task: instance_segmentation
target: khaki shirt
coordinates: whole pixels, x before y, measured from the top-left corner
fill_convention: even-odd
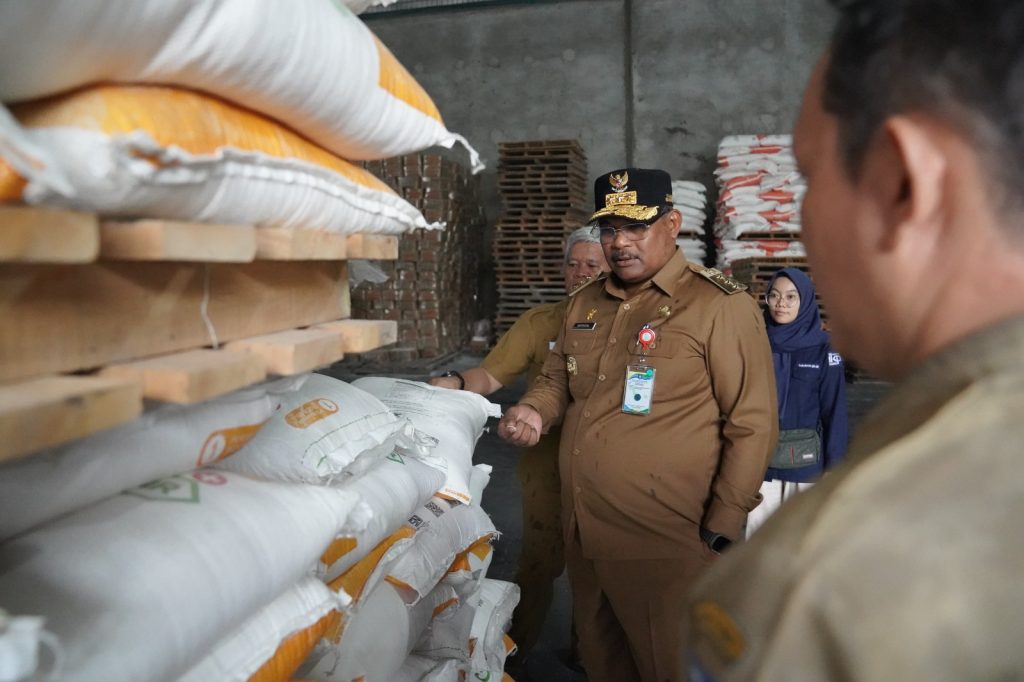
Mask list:
[[[696,588],[691,606],[695,679],[744,680],[1024,680],[1024,477],[1024,320],[1022,316],[972,336],[931,357],[877,406],[861,425],[844,463],[810,491],[787,503],[747,544],[729,551]]]
[[[530,309],[521,315],[512,326],[500,339],[480,365],[505,387],[511,385],[523,372],[527,372],[528,388],[532,387],[559,333],[568,303],[568,298],[558,302],[540,305]]]
[[[559,470],[563,484],[563,526],[568,537],[578,528],[585,556],[598,559],[674,557],[686,552],[679,539],[693,535],[696,524],[738,539],[747,513],[760,502],[759,489],[777,434],[774,375],[763,319],[755,302],[730,280],[716,274],[722,284],[716,285],[678,252],[641,291],[628,300],[612,276],[597,279],[571,296],[562,330],[536,384],[521,402],[536,408],[546,424],[564,414]],[[656,369],[652,413],[645,416],[622,413],[625,368],[639,360],[637,335],[646,323],[658,334],[647,355],[647,364]]]

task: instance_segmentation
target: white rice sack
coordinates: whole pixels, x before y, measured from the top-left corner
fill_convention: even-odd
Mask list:
[[[313,680],[341,680],[348,682],[362,676],[369,682],[374,680],[391,681],[402,666],[414,646],[433,619],[450,617],[460,604],[451,586],[439,586],[417,605],[408,607],[393,586],[383,581],[370,594],[364,607],[346,625],[338,643],[325,642],[314,655],[320,658],[315,665],[301,667],[296,677]]]
[[[144,83],[183,86],[213,94],[274,118],[341,157],[356,160],[387,158],[439,145],[450,148],[465,139],[447,130],[432,100],[358,17],[342,4],[328,0],[253,3],[249,0],[193,0],[185,3],[162,0],[6,0],[0,4],[0,63],[17,66],[0,72],[0,101],[9,102],[38,98],[97,82]],[[483,168],[476,153],[466,145],[475,168]]]
[[[486,576],[494,556],[493,547],[490,539],[484,539],[475,543],[458,555],[443,577],[442,582],[452,586],[461,598],[470,596],[478,590],[480,583]]]
[[[470,480],[469,485],[473,505],[480,506],[482,502],[482,495],[490,481],[493,466],[481,463],[474,466],[470,473]]]
[[[220,639],[303,577],[340,527],[349,521],[358,499],[347,491],[324,487],[254,481],[238,474],[204,469],[193,473],[158,480],[95,504],[0,545],[0,603],[13,612],[42,615],[61,643],[66,659],[64,680],[105,680],[109,682],[172,679],[184,673]]]
[[[396,416],[388,407],[370,393],[338,379],[319,374],[311,374],[306,376],[297,389],[282,398],[281,407],[259,433],[237,453],[219,462],[216,467],[263,479],[318,484],[328,484],[364,469],[372,463],[391,454],[401,437],[412,438],[410,422]]]
[[[437,443],[430,454],[432,459],[423,458],[429,463],[441,460],[437,465],[446,467],[447,479],[439,494],[469,504],[472,500],[469,485],[472,457],[476,442],[482,434],[488,418],[500,418],[501,408],[475,393],[434,387],[425,383],[382,377],[364,377],[354,381],[353,385],[374,395],[398,416],[408,419],[419,432],[432,438]]]
[[[298,648],[297,644],[285,643],[289,638],[315,627],[320,620],[339,608],[338,597],[316,578],[306,577],[251,617],[240,627],[219,642],[215,648],[180,678],[179,682],[246,682],[269,661],[279,656],[291,657],[296,655],[290,648]],[[303,656],[294,662],[296,666],[302,662]]]
[[[389,6],[398,0],[344,0],[345,5],[354,13],[359,14],[373,6]]]
[[[365,473],[343,485],[343,489],[357,496],[365,523],[351,530],[344,527],[318,561],[317,575],[326,581],[332,581],[347,571],[383,541],[397,531],[430,499],[443,483],[445,475],[436,469],[414,459],[395,454],[377,462]],[[413,527],[408,534],[410,539],[415,532]]]
[[[435,660],[453,659],[465,664],[470,663],[473,648],[472,635],[472,627],[477,611],[476,607],[464,599],[450,618],[436,620],[431,622],[413,648],[413,655],[423,656]],[[477,595],[470,595],[471,600]]]
[[[22,192],[23,201],[128,218],[146,216],[164,219],[287,228],[314,228],[337,233],[404,233],[419,228],[434,228],[413,205],[383,186],[375,187],[370,178],[348,177],[330,168],[300,159],[223,147],[211,154],[192,154],[174,145],[163,146],[144,131],[110,135],[89,129],[66,126],[23,128],[0,107],[0,134],[6,143],[3,155],[28,182]],[[15,163],[20,158],[34,162]]]
[[[788,134],[781,134],[765,135],[759,134],[757,135],[732,135],[724,137],[720,143],[720,147],[739,146],[743,146],[748,147],[766,145],[777,145],[792,146],[792,135]]]
[[[409,655],[403,665],[395,674],[393,682],[463,682],[464,678],[460,674],[459,661],[453,659],[439,660],[413,653]]]
[[[280,402],[298,383],[288,379],[252,387],[196,405],[167,405],[145,413],[130,423],[0,466],[0,541],[39,524],[151,480],[190,471],[232,454],[244,445],[272,415]]]
[[[513,611],[519,600],[520,590],[516,584],[498,580],[484,579],[477,594],[468,601],[476,610],[471,630],[471,637],[475,642],[472,657],[473,669],[480,671],[500,671],[504,669],[505,658],[515,649],[507,644],[505,634],[511,624]]]
[[[387,580],[400,587],[403,595],[408,603],[415,604],[437,584],[453,564],[459,554],[481,541],[492,541],[498,534],[489,516],[479,506],[454,503],[438,499],[437,503],[420,520],[413,544],[388,570]]]

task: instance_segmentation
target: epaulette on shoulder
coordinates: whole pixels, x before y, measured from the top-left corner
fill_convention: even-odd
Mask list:
[[[730,295],[747,290],[748,286],[744,284],[714,268],[706,267],[702,268],[693,268],[697,273],[705,278],[726,293]]]
[[[588,279],[575,286],[569,293],[568,296],[570,297],[574,296],[581,291],[592,284],[599,281],[603,281],[608,278],[608,273],[603,273],[596,277]]]

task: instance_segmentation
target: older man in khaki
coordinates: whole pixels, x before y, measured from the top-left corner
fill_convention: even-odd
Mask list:
[[[1024,532],[1024,214],[1024,3],[1020,0],[846,0],[829,54],[812,76],[796,131],[796,154],[809,184],[803,207],[804,236],[815,277],[828,307],[835,344],[876,375],[899,383],[859,428],[842,467],[785,507],[751,539],[714,567],[692,598],[694,680],[1024,680]]]
[[[688,263],[674,245],[681,215],[672,206],[670,177],[664,171],[629,168],[604,175],[595,182],[596,212],[601,242],[612,273],[582,288],[572,297],[559,336],[534,388],[509,410],[498,427],[499,435],[518,445],[531,445],[545,428],[564,414],[560,458],[566,554],[583,662],[590,682],[684,680],[682,649],[685,595],[693,580],[731,540],[740,538],[747,513],[761,501],[758,492],[777,433],[774,379],[768,341],[757,305],[739,284],[715,270]]]

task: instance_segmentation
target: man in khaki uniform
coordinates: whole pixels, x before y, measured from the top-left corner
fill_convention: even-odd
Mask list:
[[[522,544],[515,582],[520,586],[520,597],[509,634],[518,647],[516,657],[507,665],[520,667],[539,637],[553,597],[553,584],[565,568],[558,469],[558,447],[561,431],[554,426],[537,444],[521,451],[517,469],[522,493]],[[524,372],[527,376],[527,388],[532,387],[559,333],[568,303],[567,299],[537,306],[521,315],[485,358],[480,366],[460,372],[451,371],[430,380],[433,385],[476,392],[485,396],[513,383]],[[567,236],[565,248],[564,282],[567,295],[609,269],[598,239],[590,227],[582,227]]]
[[[686,591],[714,553],[741,536],[746,514],[760,502],[758,492],[777,433],[774,376],[762,316],[743,286],[717,272],[687,262],[675,246],[681,215],[671,205],[671,180],[665,171],[629,168],[602,176],[594,183],[600,239],[613,274],[585,285],[570,301],[563,327],[535,387],[503,417],[498,434],[516,444],[531,445],[547,425],[564,416],[560,460],[566,552],[583,663],[590,681],[683,680],[682,642]]]
[[[828,307],[835,345],[876,375],[899,383],[859,428],[843,466],[781,509],[753,538],[714,566],[691,598],[694,680],[1024,680],[1024,535],[1019,528],[1024,514],[1024,207],[1024,3],[1020,0],[873,0],[843,4],[830,52],[812,76],[796,131],[796,155],[809,183],[803,209],[803,231],[814,274]]]

